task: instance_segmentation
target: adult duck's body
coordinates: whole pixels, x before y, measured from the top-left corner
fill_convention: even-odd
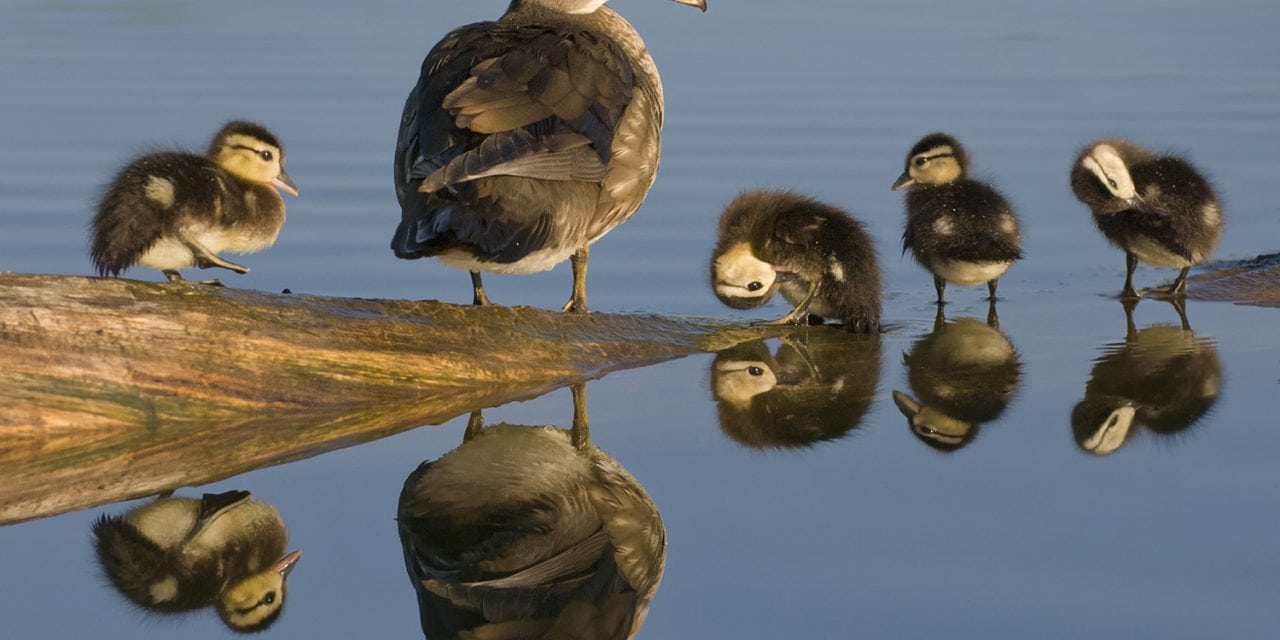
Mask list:
[[[573,256],[574,291],[564,310],[586,311],[585,278],[589,246],[638,210],[657,174],[663,116],[663,91],[657,69],[636,29],[600,0],[514,0],[500,20],[464,26],[447,35],[425,58],[419,80],[406,101],[395,152],[395,186],[403,217],[390,244],[397,257],[408,259],[433,256],[450,266],[471,271],[475,304],[488,303],[479,272],[521,274],[547,270]],[[704,9],[705,0],[674,0]]]

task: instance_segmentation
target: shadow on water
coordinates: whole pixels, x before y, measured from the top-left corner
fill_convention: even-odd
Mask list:
[[[754,448],[798,448],[841,438],[859,426],[871,408],[879,384],[881,340],[880,336],[861,336],[825,327],[801,328],[780,339],[775,351],[770,351],[769,342],[763,339],[748,342],[718,352],[711,365],[710,383],[721,428],[726,435],[743,446]]]
[[[500,424],[484,427],[479,411],[471,416],[463,443],[437,460],[423,462],[405,481],[396,513],[407,573],[417,594],[423,633],[429,638],[629,638],[637,632],[662,578],[666,551],[665,530],[656,506],[640,484],[608,454],[591,444],[585,404],[585,382],[573,386],[574,412],[572,428]]]
[[[1185,432],[1207,415],[1218,400],[1223,380],[1223,367],[1213,341],[1196,336],[1187,319],[1182,300],[1171,304],[1178,315],[1181,325],[1157,324],[1138,330],[1132,317],[1136,303],[1123,303],[1126,319],[1125,340],[1101,347],[1085,389],[1084,399],[1075,406],[1071,414],[1071,425],[1075,442],[1084,451],[1101,457],[1114,453],[1144,429],[1160,436],[1172,436]]]
[[[905,417],[912,432],[922,442],[935,449],[948,452],[955,451],[972,443],[985,423],[997,420],[1006,410],[1019,388],[1022,370],[1021,358],[1010,340],[1000,329],[995,306],[991,304],[986,322],[975,318],[960,318],[948,322],[939,306],[932,332],[916,341],[902,360],[913,396],[895,389],[892,394],[895,403]]]
[[[117,515],[104,514],[92,524],[98,562],[113,588],[144,612],[164,615],[189,612],[212,606],[228,629],[239,632],[257,632],[269,628],[281,615],[287,595],[287,578],[301,556],[300,551],[285,553],[289,535],[275,507],[254,499],[248,491],[236,490],[194,498],[165,495]]]

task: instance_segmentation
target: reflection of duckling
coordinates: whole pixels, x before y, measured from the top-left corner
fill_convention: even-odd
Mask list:
[[[1192,332],[1182,309],[1174,305],[1182,320],[1182,326],[1157,325],[1137,330],[1132,318],[1132,305],[1126,304],[1127,334],[1123,342],[1105,346],[1101,357],[1097,359],[1086,387],[1084,399],[1073,409],[1071,417],[1072,429],[1076,442],[1083,450],[1096,455],[1107,455],[1119,449],[1142,425],[1159,435],[1171,435],[1184,431],[1198,422],[1216,403],[1222,381],[1222,367],[1214,343],[1198,337]]]
[[[986,324],[974,318],[962,318],[946,323],[940,310],[932,333],[918,340],[904,359],[910,385],[918,400],[901,391],[892,392],[895,403],[906,418],[913,433],[925,444],[942,451],[953,451],[973,442],[983,423],[997,419],[1005,410],[1018,388],[1021,369],[1020,357],[1009,339],[996,328],[993,314]]]
[[[1104,139],[1092,143],[1081,152],[1072,170],[1071,185],[1076,197],[1091,208],[1095,223],[1110,242],[1126,252],[1126,280],[1121,295],[1124,299],[1139,297],[1131,278],[1139,260],[1158,267],[1179,268],[1180,273],[1166,293],[1176,296],[1185,294],[1185,281],[1190,267],[1209,258],[1217,246],[1223,227],[1221,208],[1212,185],[1187,161],[1175,156],[1159,156],[1126,140]]]
[[[171,282],[181,279],[178,269],[219,267],[246,274],[249,268],[221,259],[218,252],[252,253],[272,246],[285,219],[285,205],[277,189],[296,196],[298,192],[284,168],[284,149],[276,137],[263,126],[235,120],[225,125],[214,137],[205,155],[171,151],[152,153],[137,159],[124,168],[107,190],[92,224],[91,256],[99,275],[116,275],[136,263],[162,271]]]
[[[746,191],[729,204],[719,220],[719,238],[711,259],[712,288],[723,303],[741,309],[763,305],[777,290],[796,307],[783,318],[767,324],[804,323],[810,315],[841,320],[848,330],[872,333],[879,331],[881,303],[880,273],[872,241],[859,222],[840,209],[788,191]]]
[[[249,633],[267,628],[281,615],[286,595],[286,578],[301,555],[298,551],[284,555],[288,534],[275,508],[252,498],[247,491],[231,491],[219,494],[206,494],[200,499],[181,497],[163,497],[119,515],[103,515],[93,525],[98,557],[113,585],[132,602],[147,610],[165,613],[186,611],[215,604],[219,615],[229,629]]]
[[[948,282],[964,286],[987,283],[991,300],[995,298],[999,278],[1017,260],[1022,259],[1021,238],[1017,216],[1000,192],[988,184],[967,177],[968,161],[966,153],[956,139],[944,133],[934,133],[924,137],[909,151],[904,172],[893,185],[894,190],[909,188],[906,198],[907,221],[903,237],[903,251],[911,250],[914,258],[933,274],[938,304],[944,304],[944,289]]]
[[[764,340],[748,342],[717,353],[711,368],[711,384],[722,430],[740,444],[755,448],[781,448],[802,447],[840,438],[858,426],[868,412],[877,390],[880,367],[880,341],[875,338],[855,337],[833,332],[818,331],[784,340],[773,356]]]
[[[665,559],[665,530],[656,507],[639,483],[606,453],[590,445],[583,386],[574,387],[575,410],[573,430],[504,424],[484,428],[478,414],[473,415],[464,444],[435,461],[424,462],[407,478],[399,500],[397,519],[407,570],[418,596],[423,633],[429,638],[481,637],[494,638],[629,638],[637,632],[662,576]]]

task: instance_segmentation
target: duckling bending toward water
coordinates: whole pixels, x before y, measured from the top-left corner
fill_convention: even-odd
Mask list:
[[[862,225],[841,209],[789,191],[756,190],[742,193],[727,206],[720,219],[718,240],[711,259],[711,280],[716,296],[727,305],[739,309],[759,307],[779,291],[795,308],[781,319],[760,324],[803,324],[813,316],[841,320],[847,330],[878,334],[880,329],[881,285],[877,256],[871,240]]]
[[[1214,188],[1189,162],[1176,156],[1158,155],[1126,140],[1102,139],[1092,143],[1079,154],[1071,174],[1071,186],[1078,199],[1090,207],[1095,223],[1107,239],[1126,253],[1126,278],[1121,298],[1134,299],[1140,295],[1133,285],[1133,275],[1139,261],[1158,267],[1181,269],[1179,275],[1165,293],[1175,297],[1185,295],[1185,283],[1190,267],[1211,257],[1221,236],[1223,225],[1222,211]]]
[[[892,185],[893,190],[909,189],[906,198],[906,225],[903,237],[903,253],[910,249],[915,260],[933,274],[938,304],[945,304],[944,292],[947,282],[968,287],[987,283],[991,301],[995,300],[999,277],[1005,273],[1013,262],[1022,258],[1020,229],[1017,215],[1001,194],[990,185],[967,177],[969,164],[966,152],[956,139],[944,133],[932,133],[921,139],[908,153],[904,172]]]
[[[222,621],[233,631],[248,632],[264,630],[278,619],[286,599],[286,579],[300,557],[300,551],[284,554],[289,535],[275,508],[252,498],[248,491],[231,491],[218,494],[206,494],[201,498],[163,497],[119,515],[102,515],[93,525],[98,558],[112,584],[129,600],[147,610],[165,613],[188,611],[214,604]]]
[[[565,311],[586,311],[585,278],[590,245],[637,211],[657,174],[663,116],[663,92],[657,69],[637,31],[602,0],[514,0],[499,21],[474,23],[451,32],[426,55],[419,80],[405,103],[395,153],[395,187],[403,216],[390,245],[398,259],[437,257],[446,265],[471,271],[474,304],[487,304],[480,271],[521,274],[548,270],[572,256],[574,283]],[[705,0],[674,0],[706,11]]]
[[[299,192],[284,168],[284,149],[275,135],[262,126],[251,122],[231,121],[216,134],[204,156],[186,152],[166,151],[144,155],[126,166],[107,189],[92,223],[91,258],[99,274],[115,276],[136,263],[160,270],[171,281],[182,280],[179,269],[219,267],[246,274],[250,268],[220,258],[219,252],[252,253],[272,246],[285,220],[285,205],[277,190],[296,196]]]

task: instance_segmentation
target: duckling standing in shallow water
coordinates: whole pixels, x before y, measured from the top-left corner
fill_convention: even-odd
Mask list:
[[[948,282],[964,286],[987,283],[991,301],[995,300],[999,277],[1004,274],[1013,262],[1022,258],[1020,229],[1017,215],[1001,194],[990,185],[967,177],[969,164],[966,152],[956,139],[944,133],[932,133],[921,139],[908,153],[904,173],[893,183],[892,190],[909,189],[906,198],[906,225],[903,237],[903,253],[910,249],[915,260],[933,274],[938,304],[944,304],[944,290]]]
[[[146,610],[167,613],[187,611],[214,604],[222,621],[233,631],[252,632],[267,628],[280,616],[286,596],[286,578],[300,557],[300,551],[284,554],[289,534],[274,507],[253,499],[248,491],[231,491],[218,494],[206,494],[201,498],[163,497],[119,515],[102,515],[93,525],[98,558],[112,584],[128,599]]]
[[[777,320],[760,324],[803,324],[812,317],[841,320],[847,330],[876,334],[880,331],[881,293],[880,269],[872,242],[860,223],[841,209],[789,191],[756,190],[742,193],[727,206],[720,219],[718,241],[711,258],[711,283],[718,298],[727,305],[739,309],[758,307],[768,301],[777,290],[795,307],[790,313]]]
[[[179,269],[219,267],[246,274],[250,268],[220,258],[219,252],[252,253],[272,246],[285,220],[285,205],[277,190],[296,196],[299,192],[284,168],[284,150],[277,137],[259,124],[232,120],[215,135],[204,157],[190,152],[166,151],[144,155],[126,166],[107,189],[92,223],[91,258],[99,274],[115,276],[136,263],[162,271],[169,281],[182,280]]]
[[[1221,236],[1223,225],[1221,208],[1213,186],[1187,161],[1175,156],[1160,156],[1129,141],[1118,139],[1103,139],[1090,144],[1080,154],[1071,172],[1071,186],[1077,198],[1090,207],[1095,223],[1110,242],[1126,252],[1126,278],[1121,298],[1136,299],[1139,295],[1131,280],[1139,260],[1156,267],[1179,268],[1180,273],[1170,287],[1162,292],[1175,297],[1185,295],[1185,283],[1190,267],[1211,257]]]

